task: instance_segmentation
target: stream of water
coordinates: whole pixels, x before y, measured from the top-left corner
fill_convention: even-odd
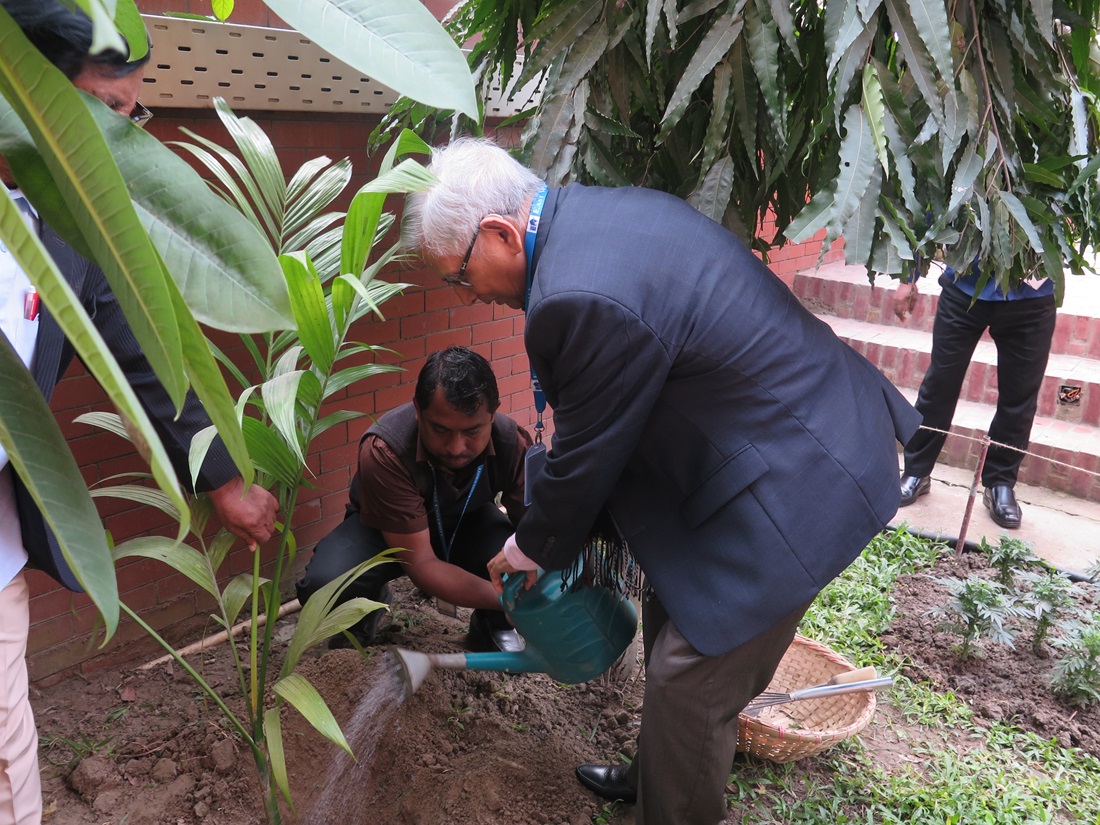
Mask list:
[[[367,796],[371,765],[377,745],[391,718],[406,698],[406,687],[401,665],[391,651],[384,651],[381,666],[375,669],[377,676],[361,698],[353,715],[342,729],[355,758],[340,750],[335,762],[328,768],[328,779],[323,790],[309,810],[301,812],[298,821],[302,823],[347,823],[357,821],[367,807]]]

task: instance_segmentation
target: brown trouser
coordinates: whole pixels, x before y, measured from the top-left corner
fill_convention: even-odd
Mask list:
[[[636,819],[637,825],[718,825],[726,819],[725,790],[737,744],[738,714],[750,700],[766,689],[812,600],[777,622],[773,627],[725,654],[706,657],[694,649],[681,634],[651,590],[643,600],[643,624],[646,683],[637,755],[629,771],[638,788]]]

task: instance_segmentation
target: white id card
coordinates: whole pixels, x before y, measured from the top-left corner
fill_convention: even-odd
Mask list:
[[[525,478],[524,505],[529,507],[532,503],[531,491],[533,478],[541,472],[545,464],[547,456],[547,449],[545,443],[537,442],[528,449],[525,456]]]

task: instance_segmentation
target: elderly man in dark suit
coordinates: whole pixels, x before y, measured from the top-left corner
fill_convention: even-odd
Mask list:
[[[642,610],[648,656],[646,690],[638,753],[631,767],[580,766],[579,779],[603,797],[638,801],[637,821],[652,825],[713,825],[725,819],[724,789],[736,748],[737,713],[767,685],[812,598],[861,552],[898,509],[897,441],[906,442],[919,426],[919,416],[879,371],[838,339],[735,237],[673,196],[641,189],[573,186],[551,190],[492,142],[463,139],[433,153],[430,168],[439,184],[409,200],[405,240],[463,299],[526,309],[525,343],[533,371],[554,411],[555,435],[543,469],[531,479],[532,506],[489,569],[495,581],[505,572],[561,569],[575,560],[600,509],[605,505],[651,586]]]
[[[29,699],[25,658],[29,613],[29,591],[22,569],[27,560],[73,590],[80,590],[37,506],[9,464],[7,454],[0,447],[0,674],[0,825],[34,825],[41,821],[42,804],[37,761],[37,738]],[[194,394],[190,394],[178,418],[174,406],[143,355],[100,268],[73,251],[19,195],[16,200],[97,327],[150,416],[181,478],[188,479],[187,458],[191,437],[211,423]],[[122,115],[141,121],[149,115],[138,103],[144,61],[129,62],[126,55],[113,51],[90,56],[92,24],[84,14],[70,11],[53,0],[2,0],[2,4],[32,43],[79,88],[95,96]],[[0,243],[0,335],[31,368],[36,382],[47,400],[75,354],[47,306],[38,307],[36,292],[5,247]],[[254,484],[248,491],[220,440],[214,440],[200,473],[198,489],[207,491],[225,527],[254,547],[270,538],[278,504],[269,492]],[[6,164],[0,161],[0,176],[9,189],[14,186]]]

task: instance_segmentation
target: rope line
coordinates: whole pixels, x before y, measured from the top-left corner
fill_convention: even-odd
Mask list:
[[[979,444],[987,440],[989,445],[1014,451],[1041,461],[1045,461],[1061,467],[1082,472],[1094,477],[1100,477],[1100,472],[1087,470],[1087,469],[1024,449],[992,440],[985,436],[979,437],[969,436],[962,433],[947,431],[921,424],[919,429],[940,434],[946,436],[974,442]]]

